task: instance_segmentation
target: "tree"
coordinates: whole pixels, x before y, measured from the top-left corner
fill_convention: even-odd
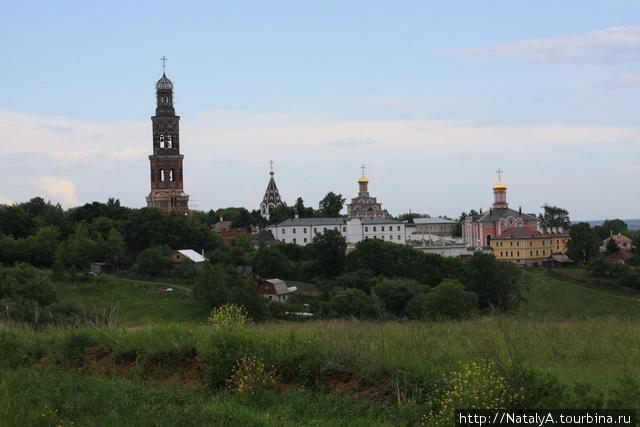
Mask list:
[[[319,209],[321,217],[331,217],[329,218],[339,217],[342,210],[344,206],[345,198],[343,198],[341,194],[336,194],[330,191],[319,203]]]
[[[315,214],[313,208],[311,207],[306,207],[305,208],[303,199],[299,196],[294,205],[294,209],[298,211],[298,214],[300,218],[313,218]]]
[[[605,253],[606,255],[610,255],[616,252],[620,249],[616,241],[612,238],[610,238],[607,243],[606,247],[605,248]]]
[[[374,288],[376,295],[382,300],[387,311],[397,316],[404,316],[408,304],[417,294],[428,292],[429,288],[421,285],[416,280],[401,278],[381,278]]]
[[[625,222],[619,219],[615,219],[611,220],[607,219],[601,226],[597,226],[593,228],[594,231],[598,236],[601,240],[603,240],[615,234],[621,234],[625,235],[629,234],[628,226]]]
[[[0,299],[6,298],[13,299],[35,300],[41,305],[48,305],[56,302],[57,298],[55,291],[48,278],[44,273],[26,263],[18,263],[14,268],[0,270]]]
[[[445,279],[439,285],[434,288],[426,295],[424,305],[424,312],[427,317],[434,319],[460,319],[467,318],[473,315],[477,312],[479,300],[477,295],[473,292],[467,289],[460,281],[451,279]]]
[[[366,294],[362,291],[358,289],[349,289],[337,295],[329,302],[328,307],[330,316],[343,318],[354,317],[358,318],[367,317],[371,318],[375,316],[375,309],[374,309],[372,297]]]
[[[148,274],[154,276],[160,275],[164,272],[170,270],[174,265],[169,257],[171,250],[167,247],[155,246],[144,250],[137,256],[135,270],[140,273]]]
[[[602,257],[598,257],[590,260],[586,267],[586,270],[591,272],[594,276],[598,277],[609,276],[615,276],[619,274],[624,266],[623,264],[618,264],[607,258]]]
[[[569,212],[565,209],[547,204],[545,204],[541,207],[545,210],[539,216],[542,221],[542,226],[546,228],[555,227],[563,227],[566,220],[568,223]]]
[[[306,247],[312,258],[318,261],[321,276],[327,278],[333,278],[341,274],[344,270],[346,259],[345,253],[347,245],[344,237],[336,230],[327,230],[320,234],[316,234],[311,244]]]
[[[109,232],[107,239],[105,242],[105,261],[116,266],[121,267],[127,263],[128,259],[126,255],[126,245],[122,234],[113,227]]]
[[[585,265],[586,265],[593,256],[597,255],[601,241],[594,231],[588,223],[578,223],[572,225],[570,230],[569,237],[570,238],[567,244],[567,255],[571,258]]]
[[[279,245],[272,245],[260,249],[255,252],[253,256],[253,266],[260,276],[266,278],[277,278],[288,279],[291,271],[293,267],[291,262],[280,252]]]
[[[496,260],[494,255],[475,252],[466,265],[466,271],[463,280],[464,284],[478,296],[480,308],[485,310],[494,307],[504,312],[514,312],[524,300],[521,293],[522,274],[514,264],[508,262]]]

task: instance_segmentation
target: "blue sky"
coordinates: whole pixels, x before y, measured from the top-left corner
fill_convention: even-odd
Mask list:
[[[2,92],[0,99],[0,203],[22,202],[38,195],[68,207],[116,196],[127,206],[142,207],[149,191],[150,117],[155,113],[155,82],[162,76],[161,56],[167,56],[167,75],[174,83],[176,113],[181,116],[181,148],[185,158],[185,191],[193,197],[192,207],[203,210],[232,206],[258,208],[268,181],[269,160],[273,159],[281,195],[291,205],[299,196],[312,207],[330,190],[354,198],[363,163],[372,193],[394,215],[410,211],[455,217],[464,211],[490,207],[497,168],[502,169],[511,207],[538,214],[545,202],[569,209],[572,219],[640,218],[637,184],[640,177],[640,1],[415,1],[381,2],[372,1],[102,2],[29,0],[0,5],[0,37],[3,41]]]

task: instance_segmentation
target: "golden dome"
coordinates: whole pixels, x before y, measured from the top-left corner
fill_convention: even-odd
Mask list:
[[[275,172],[274,171],[272,168],[269,173],[270,173],[271,176],[273,176]]]
[[[497,184],[493,187],[494,192],[506,192],[507,188],[501,181],[500,179]]]
[[[361,177],[358,181],[359,184],[368,184],[369,180],[363,176],[364,177]]]

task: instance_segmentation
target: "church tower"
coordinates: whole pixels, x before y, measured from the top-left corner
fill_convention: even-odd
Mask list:
[[[163,76],[156,84],[156,114],[152,117],[153,147],[153,154],[149,156],[150,166],[151,191],[146,198],[147,207],[159,207],[166,211],[177,211],[187,215],[189,211],[188,202],[190,197],[183,191],[183,157],[180,153],[179,123],[180,117],[176,115],[173,103],[173,83],[166,76],[164,70],[166,58],[163,56]]]
[[[271,210],[278,206],[282,206],[283,204],[277,187],[274,178],[273,161],[270,161],[271,166],[270,173],[270,179],[261,204],[260,209],[262,217],[269,220]]]
[[[358,181],[359,187],[358,196],[351,199],[351,203],[347,205],[347,216],[350,218],[386,218],[386,213],[382,208],[381,203],[377,202],[377,198],[369,196],[368,186],[369,180],[364,175],[365,166],[363,164],[362,169],[362,177]]]

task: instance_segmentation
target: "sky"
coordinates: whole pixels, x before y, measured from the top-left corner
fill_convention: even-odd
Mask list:
[[[191,196],[190,208],[204,211],[234,206],[258,209],[269,180],[270,159],[274,162],[275,178],[283,200],[292,206],[299,196],[312,208],[330,191],[349,199],[356,196],[363,164],[371,193],[393,215],[411,212],[456,218],[463,212],[490,208],[500,168],[510,207],[537,214],[545,203],[567,209],[572,220],[620,219],[640,218],[640,0],[398,1],[112,1],[106,2],[25,0],[0,4],[0,39],[2,43],[0,114],[0,204],[21,203],[38,196],[67,208],[114,197],[128,207],[143,208],[150,189],[148,156],[152,153],[151,117],[155,114],[155,84],[163,72],[161,56],[167,56],[166,74],[174,83],[174,103],[180,122],[185,192]]]

